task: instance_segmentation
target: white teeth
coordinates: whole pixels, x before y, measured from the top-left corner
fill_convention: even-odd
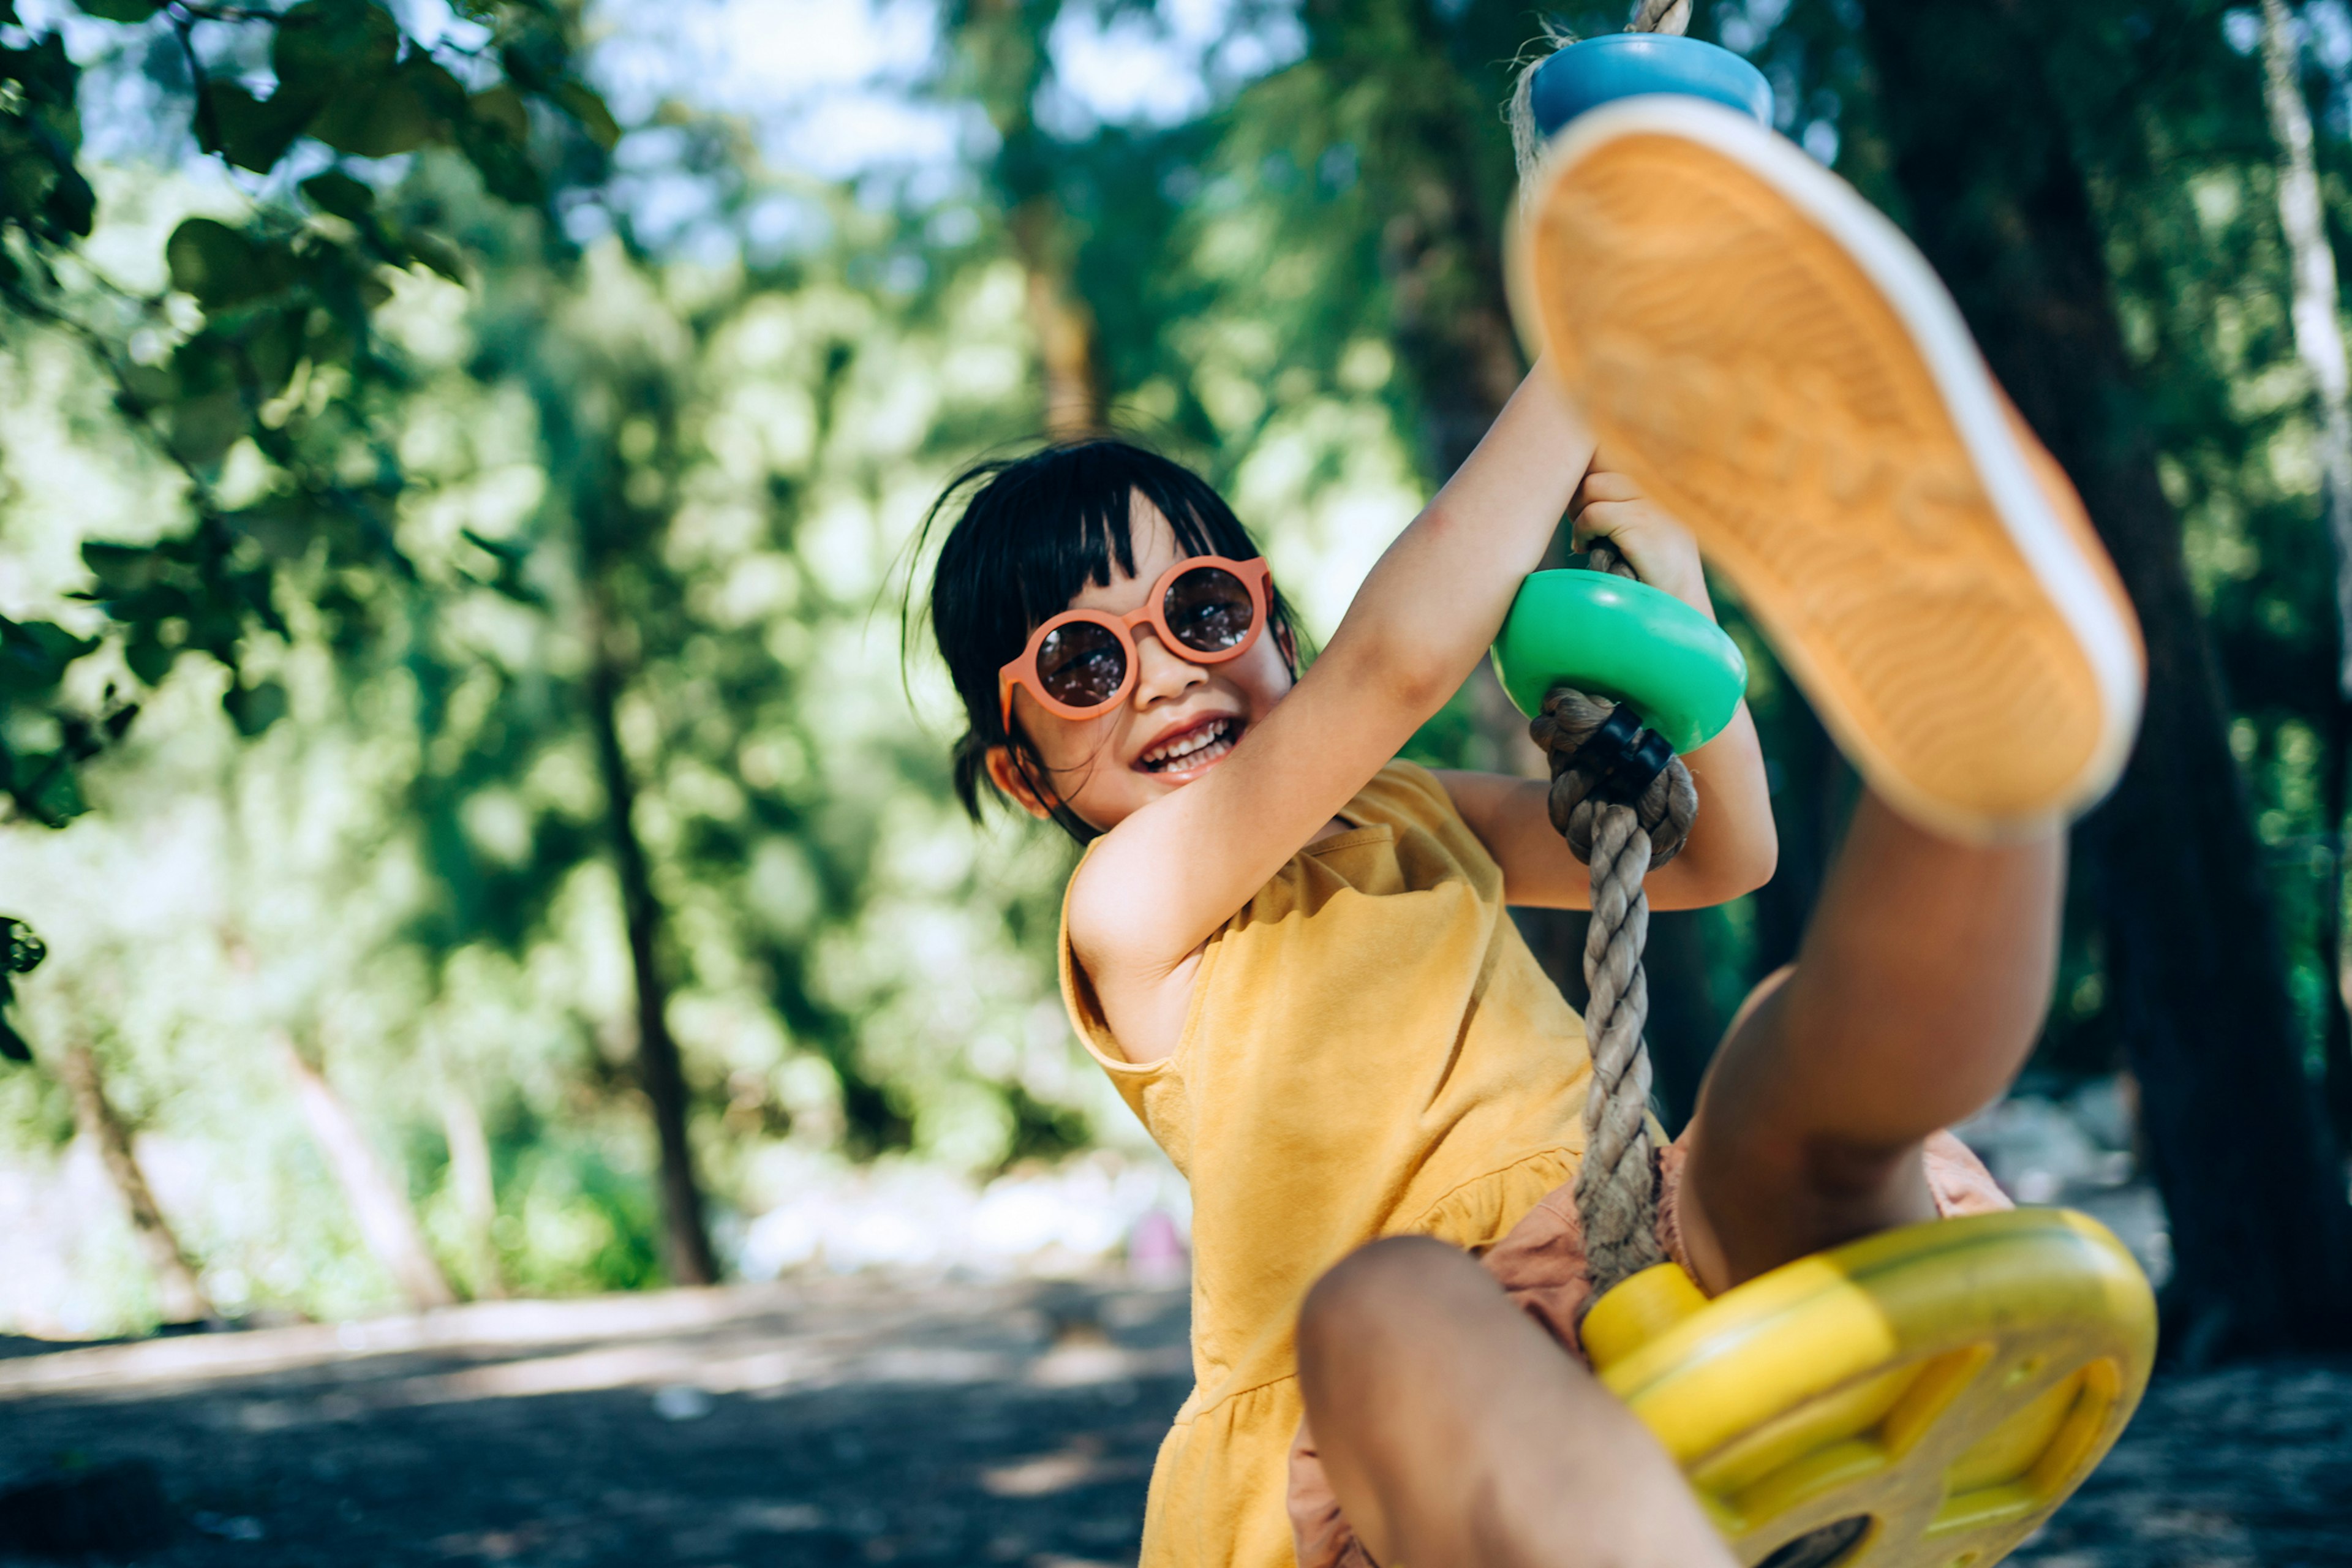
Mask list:
[[[1146,766],[1161,768],[1193,755],[1224,740],[1231,729],[1231,721],[1220,720],[1192,731],[1178,740],[1146,752],[1139,760]]]

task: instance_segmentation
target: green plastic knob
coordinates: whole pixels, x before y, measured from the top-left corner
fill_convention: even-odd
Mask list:
[[[1508,696],[1525,715],[1536,716],[1548,691],[1560,684],[1631,705],[1647,727],[1665,739],[1677,753],[1687,752],[1715,737],[1729,723],[1746,689],[1748,668],[1736,644],[1710,617],[1672,595],[1635,581],[1593,571],[1570,569],[1533,573],[1522,584],[1492,651],[1496,671]]]

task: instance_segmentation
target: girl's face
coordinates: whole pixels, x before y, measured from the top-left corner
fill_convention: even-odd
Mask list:
[[[1208,666],[1190,662],[1164,647],[1148,624],[1133,627],[1139,659],[1135,686],[1125,701],[1096,716],[1073,721],[1048,712],[1023,685],[1013,692],[1013,720],[1045,763],[1044,784],[1084,822],[1105,832],[1146,805],[1203,775],[1222,763],[1251,725],[1262,719],[1293,685],[1280,637],[1272,626],[1241,657]],[[1113,559],[1109,584],[1085,584],[1068,605],[1123,615],[1140,607],[1152,584],[1183,555],[1169,522],[1142,495],[1130,498],[1130,528],[1138,571],[1128,575]],[[999,745],[986,758],[992,780],[1034,816],[1047,816],[1050,805],[1033,789],[1006,748]]]

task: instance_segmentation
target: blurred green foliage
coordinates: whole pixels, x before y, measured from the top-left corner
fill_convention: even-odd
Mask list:
[[[1061,1022],[1050,952],[1066,847],[1003,817],[975,834],[948,796],[951,699],[920,646],[903,668],[894,609],[914,521],[955,466],[1042,426],[1038,291],[1080,313],[1108,414],[1208,472],[1257,531],[1313,633],[1328,634],[1376,554],[1478,432],[1478,401],[1519,368],[1496,263],[1512,183],[1497,105],[1533,16],[1516,4],[1236,0],[1229,27],[1268,40],[1259,61],[1164,122],[1052,112],[1057,25],[1152,17],[1145,3],[942,5],[937,52],[908,95],[982,112],[952,180],[828,182],[764,162],[748,127],[675,102],[616,126],[574,7],[551,0],[463,5],[427,40],[371,0],[308,0],[284,10],[85,0],[79,53],[0,0],[0,769],[18,821],[0,830],[0,892],[55,953],[18,996],[34,1049],[88,1044],[217,1304],[335,1315],[393,1299],[294,1109],[271,1038],[324,1060],[462,1289],[631,1289],[664,1279],[657,1151],[645,1119],[631,923],[642,903],[689,1096],[686,1124],[722,1240],[816,1160],[924,1159],[974,1174],[1138,1134]],[[2109,48],[2070,62],[2117,293],[2163,433],[2165,472],[2224,655],[2316,1068],[2333,1013],[2342,750],[2309,388],[2293,355],[2258,83],[2218,6],[2098,2]],[[151,1318],[152,1289],[113,1220],[69,1238],[34,1217],[58,1193],[111,1211],[70,1160],[73,1112],[46,1073],[0,1074],[0,1220],[50,1237],[77,1269],[0,1283],[0,1320],[86,1332]],[[1774,76],[1786,131],[1896,212],[1850,6],[1839,0],[1717,0],[1699,23]],[[1852,784],[1736,605],[1790,841],[1820,860]],[[1717,1017],[1790,941],[1804,894],[1707,915],[1700,952]],[[2042,1071],[2114,1068],[2096,941],[2074,921]],[[722,247],[673,244],[614,193],[615,161],[698,189]],[[1416,742],[1429,762],[1507,763],[1495,713],[1468,690]],[[2352,214],[2345,83],[2314,55],[2331,215]],[[476,1214],[457,1167],[468,1115],[488,1139],[492,1213]],[[79,152],[100,110],[134,121],[103,164]],[[743,237],[777,210],[794,219],[781,247]],[[1580,30],[1618,26],[1612,7],[1564,6]],[[150,92],[90,94],[94,71]]]
[[[385,433],[406,374],[379,345],[372,315],[393,297],[385,271],[419,267],[461,279],[465,258],[430,223],[403,223],[377,211],[374,189],[331,163],[229,222],[191,216],[164,242],[164,289],[126,289],[90,262],[82,244],[104,218],[79,153],[78,69],[57,30],[26,28],[10,4],[0,16],[28,46],[0,48],[0,298],[16,316],[79,336],[112,384],[115,408],[183,472],[184,517],[152,539],[84,542],[90,597],[120,632],[123,668],[140,688],[159,684],[184,651],[207,655],[233,674],[221,702],[240,732],[257,735],[286,711],[283,686],[242,676],[248,635],[287,636],[281,594],[345,614],[360,609],[350,582],[321,584],[319,574],[402,578],[415,573],[388,523],[407,481]],[[241,170],[268,176],[306,143],[362,160],[446,147],[462,156],[488,194],[525,207],[545,204],[554,172],[611,145],[618,132],[597,95],[572,72],[576,17],[550,0],[465,6],[488,37],[467,58],[446,64],[373,0],[304,0],[282,10],[94,0],[83,11],[126,26],[169,29],[184,68],[185,122],[170,129]],[[74,770],[127,726],[132,705],[110,683],[94,708],[64,693],[65,668],[100,646],[39,622],[0,626],[9,665],[0,780],[19,812],[55,826],[85,807]],[[222,490],[224,460],[245,442],[268,470],[234,497]],[[241,77],[257,56],[267,62],[271,89],[259,99]],[[534,146],[528,103],[552,106]]]

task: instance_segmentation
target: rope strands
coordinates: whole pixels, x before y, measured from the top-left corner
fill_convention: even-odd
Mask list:
[[[1647,32],[1681,36],[1685,33],[1691,19],[1693,5],[1692,0],[1638,0],[1625,31]]]
[[[1642,961],[1650,920],[1643,879],[1682,849],[1696,815],[1696,793],[1685,764],[1619,705],[1561,685],[1551,689],[1529,731],[1550,765],[1549,816],[1571,849],[1591,870],[1591,910],[1582,967],[1591,996],[1584,1018],[1594,1075],[1582,1112],[1587,1145],[1574,1188],[1595,1299],[1634,1272],[1664,1260],[1657,1237],[1656,1150],[1648,1116],[1652,1070],[1643,1037],[1649,998]],[[1632,578],[1633,571],[1606,542],[1596,542],[1588,557],[1593,568]]]
[[[1583,963],[1590,997],[1584,1019],[1594,1075],[1583,1110],[1587,1145],[1575,1189],[1595,1299],[1633,1273],[1664,1260],[1656,1235],[1657,1160],[1648,1113],[1653,1074],[1643,1035],[1650,998],[1642,963],[1650,916],[1643,884],[1647,873],[1682,850],[1696,811],[1696,794],[1685,764],[1617,704],[1561,685],[1549,691],[1529,731],[1550,765],[1549,816],[1573,852],[1591,868],[1591,913]],[[1532,111],[1532,82],[1545,55],[1525,64],[1506,110],[1523,181],[1540,159],[1544,139]],[[1682,37],[1691,22],[1693,0],[1635,0],[1626,31]],[[1607,541],[1597,541],[1587,554],[1591,568],[1630,578],[1637,575]],[[1545,39],[1556,49],[1574,41],[1572,36],[1548,22]]]

